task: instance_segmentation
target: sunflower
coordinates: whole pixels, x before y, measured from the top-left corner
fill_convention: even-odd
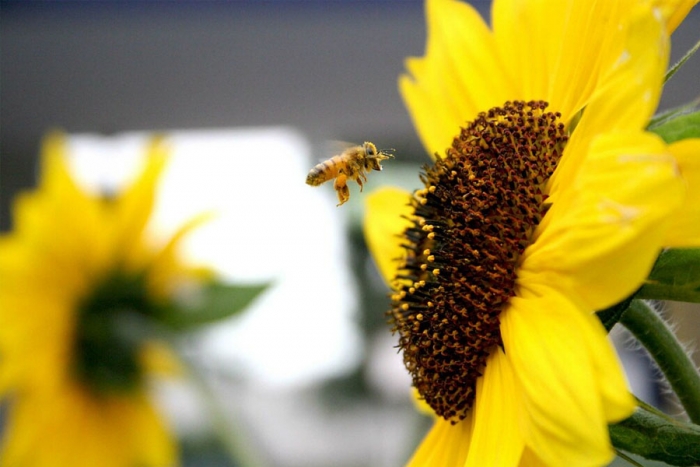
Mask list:
[[[700,223],[685,220],[699,212],[698,165],[692,161],[700,152],[700,140],[688,140],[668,146],[644,129],[657,105],[667,62],[670,31],[692,7],[693,2],[493,1],[491,30],[470,5],[450,0],[427,0],[428,39],[425,56],[407,60],[408,73],[400,78],[399,87],[422,141],[435,160],[420,175],[425,187],[411,194],[395,189],[382,189],[369,197],[364,233],[381,272],[393,288],[390,319],[399,338],[399,347],[420,399],[436,414],[435,424],[410,461],[410,465],[469,466],[563,465],[572,466],[604,465],[614,456],[606,426],[629,416],[636,408],[615,353],[594,313],[621,301],[640,287],[662,247],[700,244]]]
[[[177,371],[177,363],[162,343],[150,337],[146,323],[165,311],[178,283],[202,280],[203,270],[185,267],[174,254],[187,226],[162,246],[154,246],[144,232],[153,207],[157,180],[166,160],[164,145],[156,140],[150,148],[145,169],[130,187],[117,195],[98,196],[84,192],[71,177],[65,160],[66,142],[58,133],[46,139],[42,157],[40,184],[36,190],[20,195],[14,205],[14,229],[0,238],[0,317],[0,394],[9,404],[8,418],[4,429],[0,464],[11,466],[169,466],[177,464],[175,444],[147,395],[147,377],[155,372]]]

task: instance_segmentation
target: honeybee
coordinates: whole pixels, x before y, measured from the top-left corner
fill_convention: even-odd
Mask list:
[[[377,151],[375,144],[366,141],[363,145],[356,146],[345,149],[342,153],[320,163],[311,169],[306,179],[307,185],[318,186],[331,179],[335,179],[334,185],[339,201],[338,207],[348,201],[350,196],[347,180],[355,180],[360,187],[361,192],[363,188],[363,183],[367,181],[367,172],[373,170],[382,171],[380,161],[395,157],[386,150]]]

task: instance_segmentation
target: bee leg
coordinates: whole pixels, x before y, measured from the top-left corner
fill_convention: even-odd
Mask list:
[[[347,202],[350,196],[349,193],[349,189],[346,182],[347,180],[346,174],[339,174],[334,183],[334,187],[338,195],[339,203],[337,206],[339,206]]]
[[[360,176],[365,184],[367,181],[367,176],[363,171],[362,173],[361,171]],[[363,185],[363,183],[360,183],[358,177],[358,183],[360,186],[360,191],[362,191]]]
[[[361,193],[363,190],[363,178],[366,183],[366,177],[364,177],[363,176],[361,173],[360,176],[358,176],[357,180],[356,180],[360,188]]]

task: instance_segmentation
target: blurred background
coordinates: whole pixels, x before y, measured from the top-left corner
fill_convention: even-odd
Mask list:
[[[332,187],[311,188],[303,184],[307,169],[333,154],[328,141],[375,142],[381,148],[396,148],[397,159],[385,162],[386,171],[371,174],[364,194],[387,183],[416,188],[418,167],[428,160],[399,96],[396,83],[406,57],[423,54],[425,35],[424,10],[421,1],[190,1],[0,2],[0,229],[11,228],[10,203],[13,194],[34,185],[39,143],[49,129],[62,129],[70,134],[74,169],[85,185],[104,188],[127,180],[148,132],[165,132],[172,143],[174,158],[164,180],[155,223],[169,230],[200,210],[215,209],[221,216],[193,236],[186,249],[193,259],[214,264],[223,276],[239,282],[272,281],[273,285],[244,316],[194,335],[187,350],[202,369],[217,411],[198,388],[185,384],[154,388],[182,443],[185,466],[230,466],[216,433],[221,423],[236,427],[237,436],[269,466],[394,466],[403,464],[431,422],[414,411],[408,391],[409,382],[384,319],[388,293],[367,253],[361,229],[363,206],[357,185],[351,184],[351,201],[338,210]],[[669,109],[699,96],[700,59],[695,58],[669,82],[661,107]],[[633,384],[654,403],[662,404],[651,369],[630,352],[628,366]],[[673,62],[698,40],[700,13],[697,8],[674,35]],[[697,339],[698,327],[680,326],[687,339]],[[490,1],[471,2],[487,17]],[[681,321],[690,312],[671,309]]]

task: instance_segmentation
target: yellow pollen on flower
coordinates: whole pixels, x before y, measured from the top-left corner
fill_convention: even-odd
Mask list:
[[[412,223],[403,234],[406,259],[398,273],[402,279],[399,293],[393,294],[389,313],[394,332],[399,333],[399,347],[403,352],[404,362],[420,395],[438,415],[454,423],[464,419],[473,405],[477,379],[483,372],[486,360],[495,347],[501,345],[499,313],[513,295],[519,258],[547,209],[545,186],[557,165],[567,140],[566,131],[558,113],[547,112],[545,101],[526,102],[510,102],[480,114],[458,134],[444,156],[425,168],[421,178],[426,188],[417,191],[412,199]]]

